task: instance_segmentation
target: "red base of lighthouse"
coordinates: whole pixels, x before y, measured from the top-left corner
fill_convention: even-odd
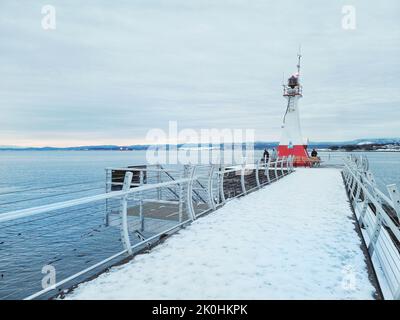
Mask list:
[[[279,145],[277,150],[279,158],[280,157],[282,157],[295,156],[293,164],[295,166],[311,166],[309,156],[307,152],[307,146],[305,145],[296,145],[289,149],[287,145]]]

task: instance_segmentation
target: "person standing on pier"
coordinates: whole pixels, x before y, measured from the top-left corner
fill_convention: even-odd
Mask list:
[[[315,148],[314,148],[311,153],[311,157],[317,157],[318,155],[318,154]]]
[[[264,162],[267,163],[269,159],[269,155],[270,156],[268,151],[266,147],[264,150],[263,157]]]
[[[273,148],[272,151],[271,160],[273,161],[277,159],[277,152],[275,148]]]
[[[311,153],[311,159],[310,157],[311,164],[310,162],[311,166],[315,167],[319,167],[320,165],[321,160],[318,156],[318,153],[315,148],[314,148]]]

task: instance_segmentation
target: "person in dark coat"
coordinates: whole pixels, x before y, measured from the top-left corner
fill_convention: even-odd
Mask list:
[[[317,151],[314,149],[313,149],[311,153],[311,157],[317,157],[318,155]]]
[[[268,162],[269,158],[269,153],[266,147],[263,154],[263,160],[264,158],[265,162]]]

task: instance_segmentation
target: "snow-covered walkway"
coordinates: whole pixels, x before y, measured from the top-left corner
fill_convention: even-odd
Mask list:
[[[323,168],[317,169],[301,169],[279,181],[244,197],[229,202],[222,208],[198,220],[170,238],[147,254],[137,256],[131,262],[118,267],[90,282],[82,284],[66,298],[81,299],[371,299],[375,290],[368,279],[366,264],[360,246],[361,242],[355,230],[351,212],[339,170]]]

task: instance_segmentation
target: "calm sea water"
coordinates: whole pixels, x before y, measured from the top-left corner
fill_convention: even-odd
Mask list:
[[[400,187],[400,152],[356,152],[352,154],[361,155],[367,157],[369,161],[370,167],[371,172],[373,173],[378,186],[383,192],[387,193],[386,185],[395,183]],[[331,163],[341,163],[342,159],[348,156],[350,153],[342,152],[319,152],[323,159],[329,159],[329,155]]]
[[[47,152],[41,151],[0,151],[0,193],[36,188],[53,185],[61,185],[82,182],[89,182],[98,183],[94,186],[104,187],[105,179],[105,167],[117,167],[129,165],[136,165],[146,163],[146,151],[51,151]],[[398,183],[400,186],[400,152],[359,152],[358,154],[367,156],[370,162],[371,169],[375,175],[378,182],[382,185],[393,183]],[[335,161],[340,162],[343,157],[347,156],[347,153],[337,152],[330,153],[324,152],[319,153],[325,157],[330,154],[332,155],[331,162]],[[261,157],[262,151],[256,150],[256,158]]]
[[[42,289],[43,266],[50,265],[55,268],[57,282],[123,250],[118,227],[111,227],[106,224],[106,201],[94,203],[71,208],[0,224],[0,299],[21,299]],[[28,152],[24,151],[12,152],[0,152],[0,214],[12,210],[21,209],[105,192],[105,168],[140,164],[144,164],[145,152],[114,152],[110,151],[76,152]],[[46,298],[58,292],[52,291]]]
[[[42,267],[47,264],[56,267],[58,281],[122,250],[120,239],[120,232],[118,228],[105,227],[105,203],[101,202],[88,206],[80,206],[74,210],[61,210],[37,217],[0,224],[0,299],[16,299],[23,298],[41,289]],[[146,163],[146,151],[53,151],[49,152],[37,151],[1,151],[0,156],[0,214],[8,211],[61,201],[105,192],[105,167],[124,167],[130,165],[138,165]],[[400,186],[400,153],[385,153],[359,153],[367,156],[379,186],[385,191],[385,184],[396,183]],[[320,155],[332,163],[340,163],[347,154],[338,152],[330,153],[321,152]],[[256,151],[256,158],[261,157],[262,151]]]

